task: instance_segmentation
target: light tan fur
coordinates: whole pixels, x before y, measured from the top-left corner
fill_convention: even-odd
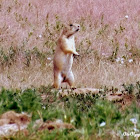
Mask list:
[[[67,82],[72,88],[74,85],[74,76],[72,70],[73,58],[73,54],[78,55],[79,55],[76,51],[75,45],[75,41],[74,36],[79,30],[80,29],[80,25],[78,24],[69,24],[71,25],[64,28],[62,33],[60,37],[57,42],[57,46],[55,51],[54,60],[53,58],[54,70],[54,88],[60,88],[60,86],[62,82]]]

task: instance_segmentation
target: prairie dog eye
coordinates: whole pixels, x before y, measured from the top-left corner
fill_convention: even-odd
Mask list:
[[[70,26],[73,26],[71,23]]]

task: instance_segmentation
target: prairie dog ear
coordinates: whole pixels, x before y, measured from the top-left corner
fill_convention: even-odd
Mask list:
[[[66,27],[65,25],[63,29],[63,34],[67,33],[68,29],[67,25]]]
[[[67,31],[67,27],[65,26],[63,29],[64,33],[65,32]]]

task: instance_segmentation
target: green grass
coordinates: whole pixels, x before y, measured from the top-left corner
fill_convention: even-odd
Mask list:
[[[9,110],[14,110],[17,112],[25,112],[32,113],[32,121],[28,127],[29,133],[27,137],[22,134],[11,137],[8,139],[15,140],[21,140],[25,139],[34,140],[51,140],[55,139],[57,140],[62,139],[66,140],[93,139],[113,139],[114,137],[117,139],[124,139],[127,137],[123,137],[123,132],[134,132],[133,127],[134,129],[134,124],[129,120],[132,118],[136,118],[138,121],[137,125],[137,129],[140,129],[140,123],[139,118],[140,110],[137,106],[136,100],[132,105],[128,107],[124,110],[120,110],[118,105],[114,103],[108,101],[102,98],[102,100],[99,96],[95,96],[87,95],[88,96],[80,95],[74,96],[74,95],[67,97],[62,97],[58,96],[57,91],[51,92],[50,87],[45,87],[43,86],[39,88],[34,88],[22,90],[10,90],[2,89],[0,95],[0,114],[1,114]],[[60,119],[64,122],[70,123],[76,127],[72,130],[65,129],[61,129],[50,131],[46,130],[39,132],[33,129],[32,127],[35,121],[41,117],[45,121],[49,120],[53,120]],[[46,95],[46,99],[42,100],[41,95]],[[102,127],[99,125],[104,122],[107,123]],[[134,137],[130,135],[130,139],[134,139]]]

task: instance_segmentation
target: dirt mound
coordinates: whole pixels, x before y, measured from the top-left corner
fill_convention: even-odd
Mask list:
[[[62,90],[64,89],[60,90],[59,89],[59,93],[62,97],[65,96],[72,95],[76,95],[85,94],[85,95],[89,93],[92,94],[96,94],[100,92],[101,91],[103,91],[101,89],[89,88],[76,88],[74,89],[66,89]]]
[[[62,89],[58,91],[60,92],[58,92],[60,96],[65,97],[63,96],[78,95],[86,95],[84,96],[90,95],[94,95],[98,94],[101,98],[104,98],[108,100],[109,101],[114,102],[120,104],[121,108],[123,109],[127,106],[131,105],[131,104],[133,100],[133,96],[128,94],[127,92],[119,91],[110,91],[106,92],[102,89],[90,88],[77,88],[73,89]]]
[[[20,132],[24,134],[24,135],[28,135],[28,131],[27,129],[28,125],[31,121],[31,116],[25,113],[17,113],[13,111],[9,111],[1,115],[0,120],[0,137],[14,136],[16,133]],[[43,122],[43,120],[39,119],[41,120],[36,120],[33,127],[35,129],[38,131],[46,130],[46,129],[50,131],[56,129],[75,129],[75,128],[72,124],[66,123],[61,120],[49,121]]]
[[[30,118],[31,116],[25,113],[22,113],[20,114],[13,111],[9,111],[5,113],[0,116],[0,135],[1,137],[4,136],[14,135],[16,132],[25,130],[30,122],[31,119]]]
[[[52,122],[54,121],[48,121],[44,123],[40,126],[38,130],[42,130],[49,129],[47,130],[61,129],[75,129],[75,127],[71,124],[62,122],[61,120],[55,120],[57,121]]]

